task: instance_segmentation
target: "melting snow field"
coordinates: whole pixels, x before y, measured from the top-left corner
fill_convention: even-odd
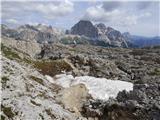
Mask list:
[[[67,88],[74,85],[82,83],[89,89],[89,92],[92,96],[95,99],[108,100],[109,98],[110,97],[115,98],[119,92],[124,90],[129,91],[133,90],[133,85],[132,83],[118,80],[110,80],[103,78],[97,78],[89,76],[87,76],[75,77],[75,79],[72,75],[60,74],[62,75],[57,75],[55,76],[56,80],[54,81],[55,83],[64,87]],[[49,81],[51,81],[50,79]]]

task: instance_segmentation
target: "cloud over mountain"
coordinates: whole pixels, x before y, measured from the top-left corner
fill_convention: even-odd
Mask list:
[[[136,34],[143,35],[147,35],[151,36],[159,35],[159,18],[160,14],[159,9],[160,1],[123,1],[125,0],[119,1],[108,1],[90,0],[86,1],[66,0],[65,1],[59,0],[22,0],[2,0],[2,7],[1,17],[2,15],[1,23],[9,25],[13,27],[24,24],[36,24],[40,23],[47,24],[65,29],[69,29],[74,23],[80,20],[89,20],[93,22],[104,22],[107,26],[111,26],[124,32],[127,31],[131,31]],[[151,29],[146,29],[146,25]]]
[[[116,1],[110,2],[112,1],[108,2],[103,2],[102,7],[104,9],[107,11],[111,11],[121,6],[122,4],[122,2]]]
[[[151,16],[151,13],[146,11],[142,13],[137,14],[137,12],[135,13],[138,9],[143,9],[147,8],[151,3],[149,2],[145,2],[144,6],[141,2],[133,2],[134,5],[135,3],[135,6],[131,6],[133,7],[129,9],[124,6],[128,6],[132,3],[129,2],[121,2],[115,1],[113,2],[103,2],[100,4],[93,6],[89,7],[86,11],[86,12],[83,17],[84,20],[91,20],[97,22],[104,22],[111,23],[118,26],[131,26],[137,24],[138,20],[142,18],[145,18]],[[137,9],[135,9],[136,7]]]
[[[36,6],[31,8],[33,9],[31,10],[36,11],[43,15],[47,18],[54,19],[56,17],[61,17],[66,15],[72,12],[73,12],[73,6],[74,6],[72,2],[66,1],[65,2],[55,3],[42,3],[36,4]]]

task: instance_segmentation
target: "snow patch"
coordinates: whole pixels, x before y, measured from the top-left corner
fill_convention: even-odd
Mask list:
[[[67,88],[71,86],[76,85],[81,83],[85,84],[85,85],[88,89],[90,94],[91,94],[94,99],[107,100],[111,97],[113,98],[117,98],[116,97],[119,92],[124,90],[129,91],[133,90],[133,85],[132,83],[118,80],[111,80],[103,78],[97,78],[89,76],[85,76],[75,77],[75,79],[72,75],[68,75],[62,74],[60,75],[58,75],[54,78],[56,78],[55,83],[64,87]]]
[[[45,77],[50,83],[54,83],[54,81],[52,77],[48,75],[45,75]]]

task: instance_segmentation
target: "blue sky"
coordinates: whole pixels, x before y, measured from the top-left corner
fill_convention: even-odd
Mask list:
[[[68,0],[57,2],[59,1],[44,1],[46,2],[40,1],[12,1],[2,2],[2,18],[1,22],[8,25],[13,27],[18,26],[24,24],[36,24],[40,23],[50,25],[56,27],[65,29],[69,29],[76,23],[81,19],[85,20],[89,20],[96,24],[101,22],[105,24],[106,26],[110,26],[122,32],[130,32],[131,34],[147,36],[160,36],[160,2],[156,1],[145,1],[141,2],[135,1],[102,1],[102,2],[94,0],[95,1],[68,1]]]

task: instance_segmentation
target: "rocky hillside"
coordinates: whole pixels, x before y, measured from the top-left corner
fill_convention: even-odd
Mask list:
[[[152,120],[150,119],[159,120],[160,115],[159,111],[160,91],[160,77],[159,48],[143,49],[106,48],[80,45],[73,47],[60,44],[50,44],[43,46],[39,54],[30,55],[26,54],[19,48],[16,49],[10,45],[4,46],[8,43],[2,45],[2,57],[1,61],[2,65],[2,101],[1,105],[2,109],[1,118],[6,120],[11,119],[15,120],[20,119],[26,120],[31,119],[38,119],[42,120],[44,119],[85,120],[130,120]],[[33,60],[32,56],[35,56]]]
[[[15,120],[20,119],[27,120],[38,119],[42,120],[45,119],[49,120],[54,119],[60,120],[58,119],[76,119],[76,116],[70,112],[66,110],[60,105],[55,101],[56,89],[58,89],[58,86],[54,86],[54,85],[47,81],[46,77],[41,74],[32,68],[28,66],[27,66],[23,63],[19,63],[15,61],[12,61],[6,58],[7,57],[2,57],[2,87],[2,93],[1,97],[2,101],[1,106],[2,111],[1,118],[3,120]]]
[[[107,48],[97,47],[89,45],[78,45],[75,47],[62,45],[60,44],[55,44],[51,46],[44,46],[43,51],[38,56],[39,58],[44,59],[53,59],[51,60],[67,58],[67,60],[71,63],[72,63],[74,69],[73,70],[73,75],[79,76],[82,75],[88,75],[98,77],[102,77],[114,79],[121,79],[127,81],[131,81],[134,83],[150,83],[154,82],[160,83],[158,73],[160,65],[159,61],[160,51],[159,53],[159,48],[143,49],[133,49]]]
[[[85,44],[78,44],[74,46],[71,44],[66,45],[59,42],[53,43],[44,43],[39,44],[34,38],[40,31],[52,32],[51,28],[42,27],[38,26],[33,28],[30,26],[19,28],[19,31],[11,29],[4,25],[2,29],[7,30],[6,32],[2,34],[1,53],[2,51],[1,62],[2,67],[1,82],[2,87],[1,116],[1,120],[15,120],[19,119],[28,120],[32,119],[45,120],[159,120],[160,116],[160,70],[160,47],[145,48],[141,49],[117,48],[108,48],[86,44],[89,39],[84,39]],[[119,40],[120,34],[120,33],[112,28],[107,28],[102,24],[98,24],[96,28],[100,28],[98,30],[102,38],[104,33],[109,35],[111,40],[113,34],[117,34]],[[25,30],[35,33],[35,36],[29,36],[25,34],[27,38],[21,39],[14,38],[21,33],[21,28],[23,32]],[[75,36],[78,42],[82,37],[78,35],[68,35],[72,40]]]
[[[56,69],[55,74],[60,74],[64,70],[66,71],[68,63],[68,68],[73,66],[65,60],[48,61],[34,60],[25,54],[22,57],[23,51],[18,51],[10,47],[7,47],[2,44],[2,57],[1,61],[2,67],[2,74],[1,81],[2,87],[1,118],[3,120],[7,120],[14,119],[12,120],[21,119],[25,120],[32,119],[36,119],[45,120],[43,119],[52,120],[52,119],[57,120],[61,119],[68,120],[86,120],[87,118],[80,113],[83,111],[83,104],[90,99],[97,98],[95,95],[97,89],[92,89],[92,93],[88,91],[89,88],[81,82],[78,82],[77,78],[75,78],[71,75],[57,75],[51,74],[44,69],[44,67],[48,67],[53,73]],[[106,93],[102,93],[102,95],[105,94],[109,97],[109,96],[113,95],[117,96],[118,92],[124,90],[122,86],[120,89],[114,90],[112,95],[106,88]],[[75,81],[76,84],[72,84],[72,86],[66,87],[60,84],[59,84],[61,80],[64,85],[64,82],[62,80],[70,81]],[[130,85],[127,90],[132,90],[132,85],[133,84],[129,83]],[[105,86],[109,86],[107,80],[104,80]],[[93,84],[90,84],[91,89],[93,86],[97,87]],[[82,76],[79,80],[84,80]],[[116,84],[116,80],[113,85],[114,87]],[[95,79],[91,77],[90,83],[92,79]],[[126,86],[128,84],[126,81]],[[120,83],[123,85],[123,82]],[[68,69],[69,71],[72,69]]]

